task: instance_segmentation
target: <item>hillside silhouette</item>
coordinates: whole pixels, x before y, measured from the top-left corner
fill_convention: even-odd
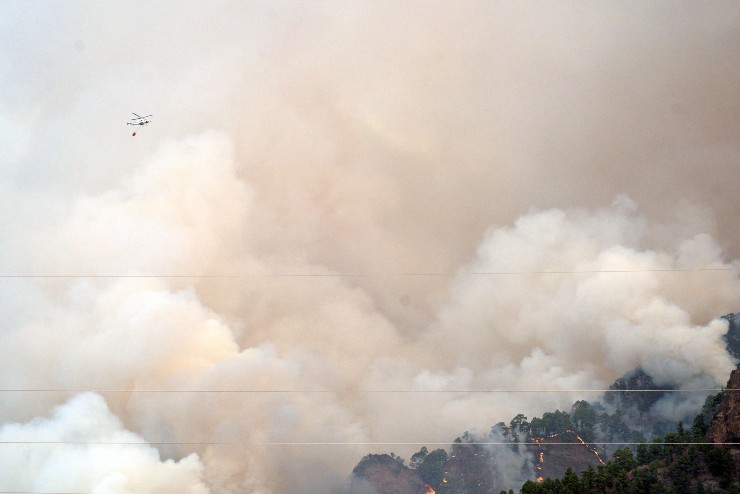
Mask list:
[[[592,404],[585,401],[576,401],[569,412],[557,410],[529,420],[521,413],[507,423],[499,422],[485,435],[466,432],[446,449],[429,450],[424,446],[407,461],[393,454],[365,456],[355,468],[350,479],[349,494],[504,494],[519,492],[523,494],[557,493],[563,494],[619,493],[672,494],[695,493],[699,494],[740,492],[740,392],[740,364],[732,373],[724,391],[708,397],[690,427],[654,417],[650,410],[668,391],[661,391],[646,373],[639,368],[616,380],[601,402]],[[738,352],[735,343],[737,329],[735,315],[727,316],[732,330],[726,338],[730,353]],[[626,390],[657,390],[653,392],[630,393]]]

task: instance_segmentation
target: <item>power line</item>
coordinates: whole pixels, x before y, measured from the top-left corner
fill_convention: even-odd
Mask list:
[[[703,443],[689,442],[591,442],[551,442],[543,443],[529,442],[525,443],[509,442],[471,442],[467,443],[443,442],[417,442],[412,442],[273,442],[251,443],[217,443],[220,444],[252,444],[264,446],[337,446],[350,445],[373,446],[386,446],[405,445],[414,446],[419,445],[442,446],[448,445],[457,446],[476,446],[480,445],[501,446],[510,446],[514,445],[531,446],[573,446],[596,445],[638,445],[642,444],[649,445],[699,445],[703,444],[716,445],[730,445],[739,446],[740,442]],[[202,443],[205,444],[215,444],[213,443]]]
[[[719,388],[704,388],[702,389],[632,389],[623,390],[617,389],[501,389],[477,390],[351,390],[355,393],[380,394],[485,394],[502,393],[551,393],[572,392],[593,393],[597,392],[604,393],[626,393],[630,392],[639,393],[675,393],[740,391],[740,389],[732,388],[725,389]],[[0,389],[0,393],[35,393],[39,392],[76,393],[92,392],[97,393],[132,393],[155,394],[335,394],[348,392],[343,390],[217,390],[136,389]]]
[[[740,442],[719,442],[715,443],[685,442],[606,441],[580,442],[549,442],[545,443],[529,442],[524,443],[518,442],[494,441],[471,442],[407,441],[382,442],[370,441],[278,441],[274,442],[246,441],[157,441],[150,442],[142,441],[5,441],[0,441],[0,445],[79,445],[102,446],[203,446],[207,445],[222,446],[250,445],[257,446],[414,446],[418,445],[441,446],[474,446],[478,445],[505,446],[519,445],[526,446],[551,446],[616,445],[706,445],[722,445],[739,446]]]
[[[79,279],[152,278],[175,279],[204,278],[222,279],[257,278],[357,278],[382,277],[438,277],[473,276],[528,275],[600,274],[643,273],[682,273],[739,271],[735,266],[725,268],[676,268],[654,269],[605,269],[583,270],[549,270],[515,271],[504,270],[498,271],[450,272],[396,272],[374,273],[261,273],[239,274],[89,274],[0,274],[0,279]]]

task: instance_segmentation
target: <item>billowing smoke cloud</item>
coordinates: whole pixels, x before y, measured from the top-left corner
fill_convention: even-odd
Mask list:
[[[177,462],[170,460],[162,461],[156,448],[146,444],[141,437],[123,428],[118,418],[112,415],[101,396],[88,393],[80,395],[55,409],[51,418],[37,418],[25,424],[6,424],[0,427],[0,439],[3,443],[3,467],[0,478],[6,490],[44,492],[153,492],[203,494],[209,491],[202,481],[203,466],[196,455],[192,454]]]
[[[736,281],[737,275],[723,260],[715,241],[703,234],[685,240],[672,252],[641,249],[647,224],[629,211],[635,206],[625,198],[619,198],[612,208],[591,213],[554,210],[530,214],[519,219],[513,228],[495,230],[479,246],[477,260],[465,267],[453,282],[452,302],[441,309],[438,322],[428,335],[434,340],[445,339],[446,361],[475,366],[485,366],[495,359],[521,361],[537,353],[555,358],[547,364],[552,369],[562,369],[570,376],[576,369],[587,370],[583,363],[600,362],[602,370],[611,369],[609,375],[643,365],[659,384],[683,382],[699,374],[708,373],[717,383],[723,380],[731,363],[719,337],[728,331],[726,324],[716,320],[703,327],[695,327],[687,308],[702,309],[694,302],[698,295],[705,307],[710,304],[700,293],[708,288],[724,307],[730,307],[740,295]],[[725,271],[687,273],[673,270],[700,269],[706,267]],[[461,327],[465,328],[464,342],[451,336]],[[681,289],[674,289],[680,277]],[[489,276],[468,273],[494,273]]]
[[[721,340],[728,326],[714,317],[739,309],[736,161],[737,95],[737,10],[729,4],[624,6],[568,4],[548,5],[314,4],[310,7],[246,4],[124,5],[104,10],[90,4],[46,5],[34,12],[8,1],[0,7],[0,185],[7,207],[0,210],[4,233],[0,240],[0,342],[9,352],[0,362],[0,433],[5,440],[68,441],[70,427],[92,443],[123,437],[151,443],[143,446],[0,444],[0,470],[28,472],[0,489],[96,492],[330,492],[341,487],[360,456],[372,450],[410,454],[423,444],[444,443],[470,428],[485,429],[522,411],[531,416],[593,396],[571,390],[604,388],[624,372],[640,365],[657,383],[685,388],[722,386],[734,365]],[[124,123],[130,110],[155,113],[154,122],[132,137]],[[663,413],[690,414],[701,398],[682,398]],[[560,390],[552,393],[467,393],[481,389]],[[131,457],[124,469],[107,451]],[[62,463],[65,478],[50,474]]]

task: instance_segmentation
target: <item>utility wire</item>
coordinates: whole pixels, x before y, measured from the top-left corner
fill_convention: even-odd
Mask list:
[[[215,389],[209,390],[187,389],[124,389],[46,388],[32,389],[0,389],[0,393],[81,393],[85,392],[104,393],[132,393],[155,394],[306,394],[336,394],[349,392],[354,393],[379,394],[488,394],[499,393],[637,393],[681,393],[704,392],[733,392],[740,391],[740,388],[702,388],[680,389],[482,389],[434,390],[329,390],[301,390],[279,389],[270,390],[250,389]]]
[[[174,279],[187,278],[297,278],[310,277],[326,278],[379,277],[437,277],[470,276],[522,275],[571,274],[628,273],[682,273],[739,271],[736,267],[721,268],[687,268],[643,269],[605,269],[583,270],[554,270],[510,271],[506,270],[496,271],[455,272],[397,272],[375,273],[263,273],[241,274],[184,274],[180,275],[172,274],[49,274],[45,275],[33,274],[0,274],[0,279],[19,279],[23,278],[38,279],[76,279],[89,278],[93,279],[122,278],[170,278]]]
[[[248,441],[185,441],[167,442],[155,441],[151,442],[141,441],[118,441],[114,442],[98,441],[0,441],[0,445],[83,445],[106,446],[196,446],[213,445],[217,446],[226,445],[230,446],[239,445],[270,446],[414,446],[418,445],[439,446],[473,446],[477,445],[506,446],[518,445],[529,446],[555,446],[612,445],[700,445],[704,444],[713,445],[724,445],[739,446],[740,442],[706,442],[702,443],[696,442],[649,442],[645,441],[639,442],[632,441],[628,442],[611,441],[579,442],[549,442],[545,443],[529,442],[524,443],[518,442],[467,442],[409,441],[405,442],[341,441],[328,442],[318,441],[288,441],[270,442]]]

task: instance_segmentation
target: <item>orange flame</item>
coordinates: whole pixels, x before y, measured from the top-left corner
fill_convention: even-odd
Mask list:
[[[584,446],[595,455],[599,462],[604,466],[605,463],[600,456],[596,447],[593,446],[588,443],[573,430],[567,428],[565,432],[572,433],[580,442]],[[540,449],[537,463],[534,466],[535,474],[537,475],[536,480],[538,482],[542,482],[543,478],[540,474],[542,470],[542,466],[545,461],[544,456],[544,452]],[[533,443],[541,448],[545,438],[541,437],[534,437],[530,439]],[[558,433],[547,436],[547,438],[554,438],[560,436]]]
[[[603,465],[605,465],[605,463],[601,458],[596,448],[591,446],[587,443],[579,436],[572,430],[567,430],[567,432],[570,432],[574,434],[578,440],[592,452],[597,458],[599,462]]]
[[[429,485],[425,485],[426,489],[424,493],[425,494],[435,494],[435,490],[430,486]]]

